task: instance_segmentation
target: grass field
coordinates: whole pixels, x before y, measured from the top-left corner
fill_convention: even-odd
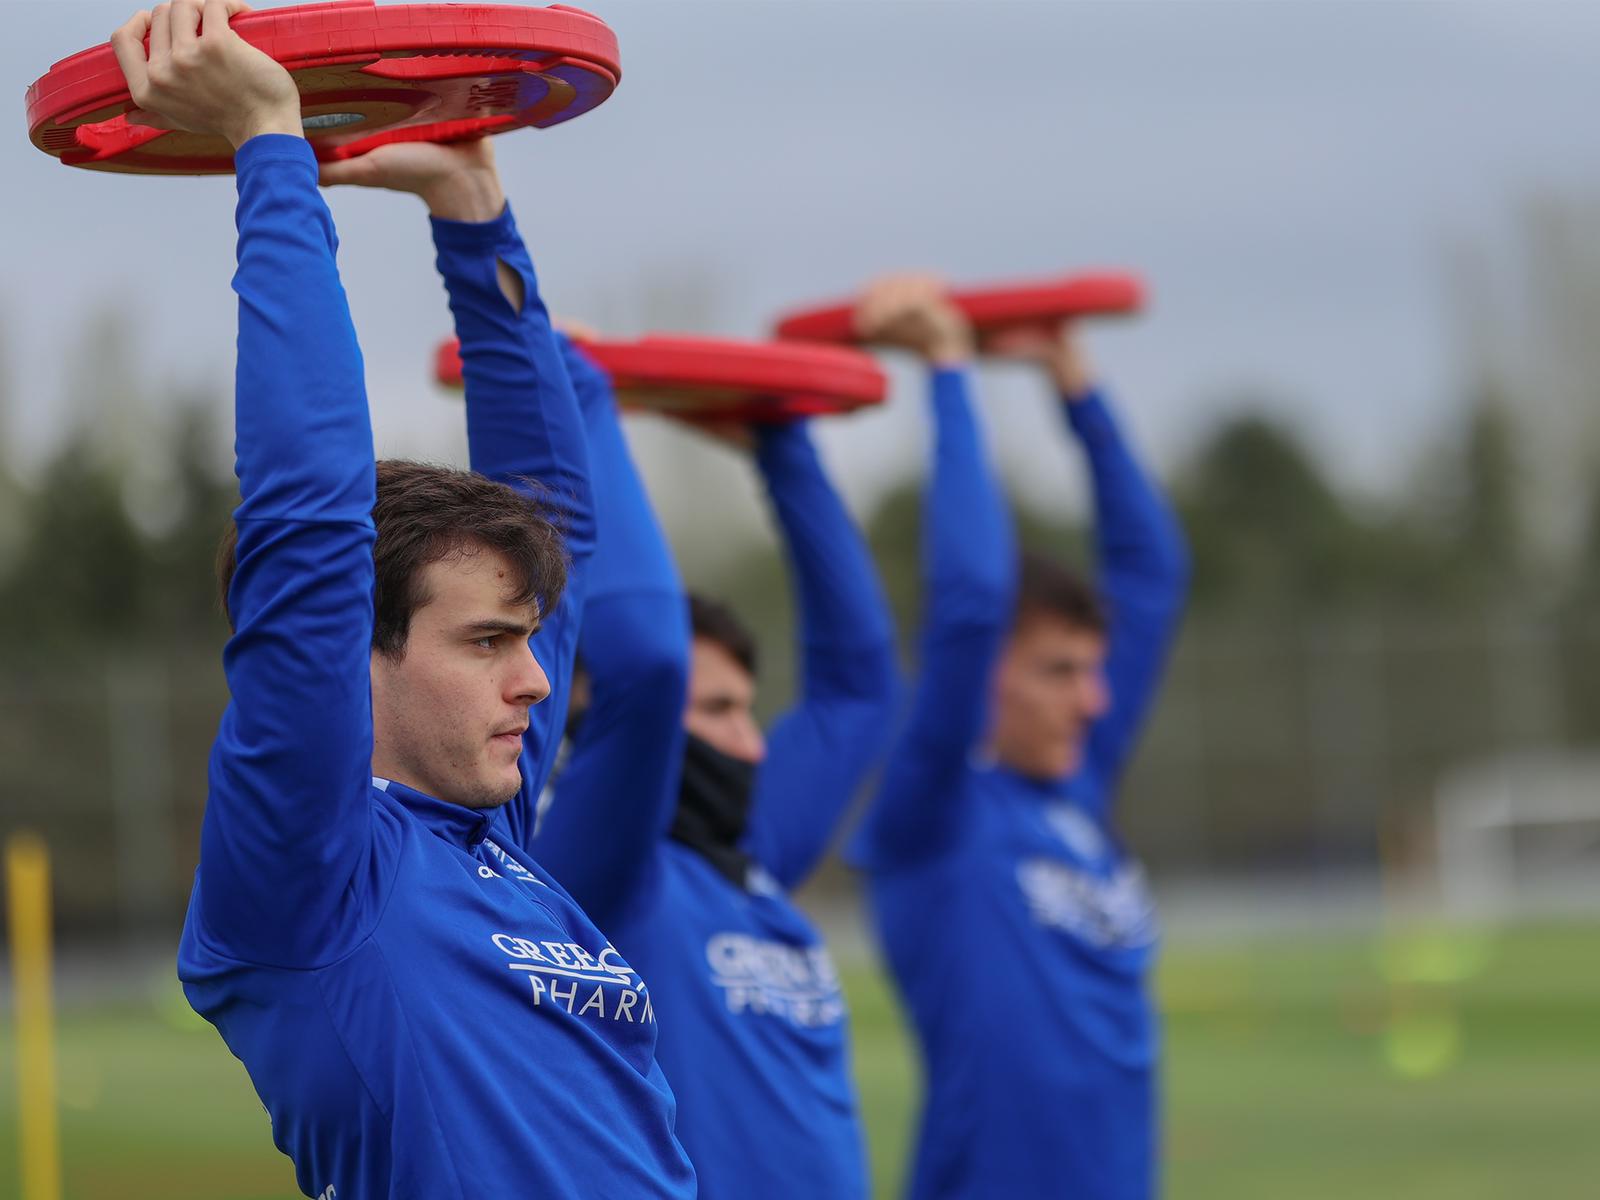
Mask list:
[[[1600,1195],[1600,926],[1548,925],[1489,934],[1417,933],[1384,942],[1353,937],[1269,940],[1168,950],[1161,981],[1167,1016],[1167,1195],[1170,1200],[1519,1200],[1586,1200]],[[241,1069],[174,993],[148,1005],[63,1014],[59,1032],[67,1200],[288,1200],[296,1194],[287,1162],[271,1147],[266,1120]],[[878,1197],[893,1196],[915,1112],[915,1073],[890,1000],[879,977],[863,968],[848,973],[863,1101],[871,1130]],[[0,1045],[0,1197],[16,1194],[15,1052],[8,1028]]]

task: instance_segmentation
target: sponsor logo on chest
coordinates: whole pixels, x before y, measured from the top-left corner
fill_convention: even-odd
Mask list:
[[[1091,861],[1103,857],[1107,851],[1105,839],[1093,819],[1071,804],[1051,804],[1044,812],[1044,819],[1050,830],[1073,855],[1080,860]]]
[[[1067,933],[1096,948],[1135,949],[1150,946],[1156,939],[1155,909],[1141,869],[1135,864],[1124,865],[1107,877],[1097,876],[1051,857],[1036,856],[1024,859],[1017,866],[1017,880],[1034,921],[1041,925]]]
[[[706,953],[713,984],[721,989],[729,1012],[740,1016],[771,1016],[803,1029],[837,1025],[844,1018],[844,1002],[834,965],[823,946],[802,947],[730,931],[713,935],[707,942]]]
[[[535,940],[497,932],[490,940],[509,959],[508,970],[521,973],[529,980],[534,1007],[555,1007],[579,1018],[654,1025],[656,1020],[650,995],[644,983],[609,942],[598,955],[575,943],[552,940]]]

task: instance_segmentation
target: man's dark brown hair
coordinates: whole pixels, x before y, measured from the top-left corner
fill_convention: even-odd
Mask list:
[[[1076,628],[1103,635],[1108,627],[1107,613],[1094,588],[1075,572],[1052,559],[1032,551],[1023,551],[1020,562],[1015,623],[1018,627],[1033,617],[1048,616],[1062,620]]]
[[[755,638],[748,628],[727,605],[691,591],[689,598],[691,632],[694,637],[707,639],[723,648],[752,676],[757,675],[757,646]]]
[[[384,460],[377,463],[376,500],[372,515],[376,527],[373,649],[396,659],[403,656],[413,614],[431,600],[422,585],[422,568],[453,555],[483,547],[498,552],[512,565],[515,584],[514,605],[535,604],[540,614],[548,614],[558,601],[566,583],[567,561],[563,540],[544,501],[472,472],[402,460]],[[230,519],[218,555],[218,576],[224,613],[228,613],[228,594],[237,564],[237,529]]]

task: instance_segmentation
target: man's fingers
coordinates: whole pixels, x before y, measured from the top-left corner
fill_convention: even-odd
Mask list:
[[[200,0],[172,0],[169,17],[170,33],[170,45],[173,51],[186,51],[195,44],[201,22],[202,8]]]
[[[325,187],[342,185],[349,182],[349,168],[352,160],[322,162],[319,166],[319,184]]]
[[[897,289],[893,280],[883,280],[870,286],[859,302],[855,316],[855,325],[858,332],[864,334],[873,334],[879,332],[897,308],[899,303],[895,294]]]
[[[595,342],[601,339],[597,328],[585,322],[563,316],[552,316],[551,322],[553,327],[573,341],[582,342]]]
[[[875,332],[880,324],[881,302],[880,297],[875,293],[868,293],[857,305],[853,314],[853,328],[858,335],[866,336]]]
[[[137,98],[145,92],[148,79],[148,66],[144,43],[144,39],[151,26],[151,12],[139,11],[112,34],[111,45],[132,95]]]
[[[227,0],[204,0],[203,19],[203,27],[206,32],[225,37],[231,33],[229,22],[233,16],[245,10],[243,5],[237,5]]]
[[[156,70],[159,79],[169,60],[171,41],[171,23],[170,19],[171,3],[160,3],[152,11],[149,29],[149,52],[148,61]]]
[[[906,307],[925,308],[930,307],[942,301],[945,293],[944,285],[939,278],[930,274],[919,274],[906,277],[904,281],[901,296],[902,302]]]
[[[371,166],[365,160],[363,155],[348,159],[324,162],[319,167],[319,183],[323,186],[353,185],[360,186],[368,184],[371,176]]]

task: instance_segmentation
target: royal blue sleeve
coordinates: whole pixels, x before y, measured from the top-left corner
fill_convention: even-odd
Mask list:
[[[963,806],[968,760],[987,732],[991,672],[1013,618],[1017,555],[1012,522],[999,479],[990,462],[972,408],[967,373],[944,368],[933,373],[934,460],[924,505],[922,556],[922,618],[919,641],[919,670],[908,714],[885,767],[880,786],[852,849],[852,859],[872,869],[923,862],[953,846],[967,818]]]
[[[539,860],[603,929],[616,922],[647,891],[678,796],[690,643],[686,596],[667,542],[630,455],[607,377],[569,345],[568,362],[586,416],[600,538],[591,566],[579,651],[589,682],[590,701],[533,847]]]
[[[1078,401],[1063,404],[1069,425],[1084,448],[1089,461],[1096,516],[1095,537],[1098,581],[1110,618],[1106,672],[1112,707],[1090,731],[1086,759],[1101,785],[1093,791],[1108,805],[1149,710],[1183,611],[1188,579],[1188,557],[1184,537],[1174,514],[1127,444],[1102,395],[1097,391]]]
[[[234,630],[223,655],[230,699],[213,746],[195,905],[199,936],[224,955],[266,966],[319,966],[345,953],[373,917],[374,895],[359,886],[371,861],[370,712],[375,462],[361,357],[336,265],[335,227],[318,190],[318,164],[304,139],[268,134],[248,141],[236,155],[239,319],[236,380],[237,566],[227,598]]]
[[[782,534],[799,617],[800,693],[796,703],[774,724],[756,781],[747,844],[752,854],[786,889],[798,886],[816,867],[857,789],[884,753],[891,737],[898,682],[893,628],[887,602],[863,537],[824,472],[804,422],[758,427],[756,460]]]
[[[558,751],[570,695],[572,670],[596,530],[587,443],[577,399],[538,287],[534,269],[509,207],[494,221],[474,223],[432,219],[437,266],[445,284],[461,347],[471,468],[492,479],[539,495],[549,506],[564,537],[569,563],[567,584],[554,611],[545,615],[530,644],[552,687],[548,698],[530,709],[519,794],[503,811],[514,843],[523,844],[533,833],[537,800]],[[523,281],[523,306],[515,309],[499,287],[497,263],[510,266]]]

